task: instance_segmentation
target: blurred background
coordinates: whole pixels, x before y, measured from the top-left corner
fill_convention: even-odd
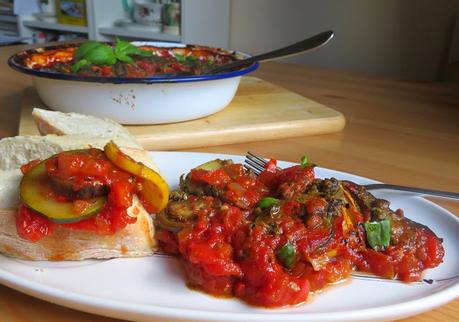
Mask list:
[[[267,0],[0,0],[0,44],[27,43],[43,43],[48,41],[81,39],[112,40],[116,34],[129,40],[150,40],[202,44],[233,49],[255,54],[284,46],[326,30],[335,30],[335,38],[330,44],[318,51],[290,58],[287,61],[325,68],[336,69],[401,79],[422,81],[451,80],[459,79],[459,0]]]

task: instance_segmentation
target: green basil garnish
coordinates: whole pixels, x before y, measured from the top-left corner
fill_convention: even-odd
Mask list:
[[[127,57],[132,60],[129,56],[132,55],[136,55],[144,57],[150,57],[154,54],[150,51],[148,51],[142,50],[137,47],[126,41],[121,40],[117,37],[116,36],[115,52],[114,50],[115,55],[119,60],[123,61],[120,57],[124,59]]]
[[[174,55],[176,59],[179,63],[184,63],[186,61],[186,57],[185,56],[181,54],[175,53]]]
[[[263,198],[259,201],[257,206],[263,209],[266,208],[270,207],[274,205],[278,205],[280,202],[280,200],[275,198],[270,197],[266,197],[264,198]]]
[[[72,72],[78,72],[84,65],[114,65],[117,61],[128,62],[126,63],[134,62],[130,55],[136,55],[144,57],[150,57],[154,54],[150,51],[146,51],[142,50],[128,42],[123,41],[116,37],[116,42],[114,48],[106,44],[93,41],[88,41],[80,46],[75,53],[75,62],[72,67]]]
[[[192,55],[189,55],[185,57],[186,61],[193,62],[197,60],[197,57],[196,57]]]
[[[371,222],[365,222],[364,224],[366,235],[366,239],[371,248],[377,251],[385,250],[389,246],[390,242],[390,219],[384,219],[386,220]]]
[[[279,262],[285,267],[289,269],[293,268],[294,264],[295,264],[296,254],[295,247],[289,242],[285,244],[280,248],[276,251],[276,257]]]
[[[116,63],[116,58],[113,53],[113,49],[109,46],[104,44],[99,45],[101,46],[96,46],[91,49],[87,51],[84,57],[87,60],[92,64],[97,65],[112,65]]]
[[[305,169],[308,165],[309,167],[308,158],[306,155],[303,155],[300,160],[300,165],[302,169]]]
[[[101,43],[94,41],[89,41],[84,43],[77,49],[77,50],[75,53],[75,58],[76,60],[80,60],[83,59],[86,54],[93,49],[102,45]]]

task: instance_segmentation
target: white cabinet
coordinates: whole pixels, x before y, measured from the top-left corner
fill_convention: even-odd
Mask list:
[[[229,41],[231,0],[181,0],[181,29],[179,35],[153,31],[148,26],[132,25],[120,27],[115,26],[116,21],[128,19],[127,14],[123,8],[121,0],[86,0],[87,26],[61,24],[53,22],[41,21],[33,16],[20,16],[17,20],[20,37],[30,37],[40,31],[52,30],[65,33],[74,33],[84,38],[99,40],[113,40],[115,35],[132,40],[152,40],[193,44],[198,44],[229,48]]]

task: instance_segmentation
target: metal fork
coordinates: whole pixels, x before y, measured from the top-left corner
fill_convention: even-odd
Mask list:
[[[395,190],[407,192],[417,195],[428,195],[435,196],[452,199],[459,199],[459,193],[436,190],[421,188],[404,186],[388,184],[368,184],[362,186],[369,190],[376,190],[380,189]],[[244,167],[249,170],[252,170],[257,176],[263,171],[265,166],[267,162],[266,160],[248,151],[246,155],[245,163]]]

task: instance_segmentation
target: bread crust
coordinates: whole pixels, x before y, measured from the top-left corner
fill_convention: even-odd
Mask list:
[[[156,249],[156,242],[154,238],[154,226],[151,218],[139,201],[137,196],[133,196],[133,204],[128,210],[128,215],[137,217],[137,221],[127,226],[113,235],[98,235],[92,232],[73,230],[57,225],[53,233],[37,242],[33,242],[23,239],[17,234],[16,221],[17,206],[19,202],[19,184],[22,177],[20,170],[11,170],[9,171],[0,171],[0,199],[1,203],[0,208],[0,253],[9,256],[27,260],[51,260],[55,261],[64,260],[105,259],[123,257],[140,257],[152,255]],[[157,169],[147,151],[133,148],[123,148],[122,151],[138,161]]]
[[[16,209],[0,209],[0,253],[9,256],[27,260],[48,260],[53,261],[95,259],[105,259],[123,257],[140,257],[152,255],[156,248],[156,242],[154,238],[154,227],[150,216],[137,199],[134,195],[133,205],[128,210],[129,216],[137,216],[137,221],[127,226],[113,235],[98,235],[93,232],[74,230],[57,225],[52,234],[36,242],[31,242],[18,236],[16,226]]]
[[[150,216],[143,207],[135,195],[133,199],[133,204],[128,210],[128,215],[137,217],[137,221],[127,226],[113,235],[98,235],[93,232],[73,230],[57,224],[52,234],[36,242],[32,242],[21,238],[17,233],[16,222],[17,206],[19,202],[19,185],[22,175],[19,170],[20,166],[34,159],[45,159],[61,151],[94,147],[103,148],[106,143],[112,140],[136,161],[141,162],[159,172],[148,152],[142,149],[133,136],[119,124],[109,120],[103,120],[73,113],[64,113],[35,109],[33,115],[42,134],[55,133],[43,136],[13,137],[0,140],[0,253],[13,257],[28,260],[68,260],[105,259],[119,257],[138,257],[152,255],[156,248],[156,242],[154,238],[154,225]],[[82,122],[88,122],[82,131],[78,124]]]
[[[129,145],[137,148],[141,148],[141,146],[130,132],[124,127],[111,119],[105,118],[104,119],[88,115],[84,115],[77,113],[63,113],[63,112],[47,110],[38,108],[34,108],[32,112],[32,116],[41,135],[55,134],[60,136],[65,135],[78,135],[82,133],[93,136],[109,138],[113,140],[122,140],[130,143]]]

